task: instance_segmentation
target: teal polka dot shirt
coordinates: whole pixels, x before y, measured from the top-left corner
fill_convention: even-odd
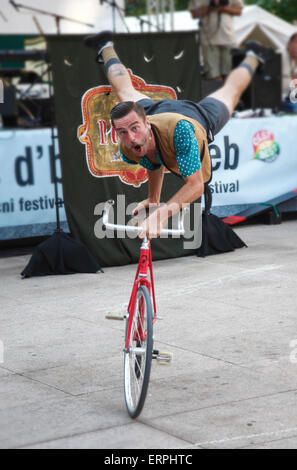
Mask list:
[[[201,168],[201,162],[199,154],[199,148],[193,125],[189,122],[184,120],[180,120],[175,128],[174,139],[174,146],[176,153],[176,157],[179,171],[184,178],[193,174]],[[163,164],[160,156],[157,150],[157,158],[160,164],[155,164],[149,160],[146,156],[142,157],[139,163],[140,165],[149,170],[158,170]],[[124,161],[131,164],[137,164],[137,163],[127,158],[121,152],[121,156]]]

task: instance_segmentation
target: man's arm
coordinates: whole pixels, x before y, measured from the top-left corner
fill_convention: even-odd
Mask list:
[[[160,206],[160,200],[162,188],[164,177],[164,166],[161,166],[161,168],[157,170],[147,170],[148,176],[148,198],[139,203],[133,212],[134,215],[137,215],[139,211],[144,208],[149,208],[150,205],[155,205]]]
[[[138,236],[143,239],[146,234],[150,238],[154,238],[159,236],[162,229],[167,225],[168,219],[177,213],[186,205],[187,205],[201,197],[204,191],[204,185],[202,171],[198,170],[197,172],[185,178],[185,185],[165,204],[158,209],[141,224],[143,227],[143,231]]]
[[[191,203],[200,198],[204,191],[204,183],[203,179],[202,170],[198,170],[198,171],[191,175],[185,178],[185,185],[180,188],[178,192],[163,206],[158,210],[160,213],[160,221],[163,227],[167,224],[168,218],[174,215],[186,205]]]
[[[242,13],[243,8],[239,7],[221,6],[217,8],[221,13],[225,13],[234,16],[240,16]]]
[[[152,171],[148,170],[148,183],[149,189],[148,193],[148,198],[151,203],[160,204],[160,200],[162,188],[164,177],[164,171],[165,169],[163,165],[159,170]]]
[[[200,8],[192,9],[190,11],[193,19],[194,18],[195,19],[200,17],[202,19],[210,13],[214,11],[222,13],[225,13],[234,16],[240,16],[242,13],[243,8],[239,7],[222,6],[216,7],[205,6]]]
[[[199,18],[204,18],[206,15],[210,13],[211,9],[209,6],[204,6],[195,9],[191,9],[190,11],[193,19],[194,18],[195,19],[201,17]]]

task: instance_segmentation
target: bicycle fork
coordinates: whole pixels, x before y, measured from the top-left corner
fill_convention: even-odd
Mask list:
[[[125,351],[128,351],[130,341],[133,319],[137,301],[137,292],[139,286],[146,286],[152,299],[153,311],[153,325],[157,318],[156,304],[152,260],[151,247],[150,242],[146,237],[141,245],[140,258],[135,278],[132,291],[127,311],[125,317],[128,321],[128,329],[126,337]],[[144,341],[146,333],[139,322],[137,330],[139,338],[133,338],[135,341],[139,340]],[[140,304],[140,310],[142,307]]]

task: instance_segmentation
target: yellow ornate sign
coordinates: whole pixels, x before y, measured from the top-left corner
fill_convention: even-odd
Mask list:
[[[138,187],[147,180],[147,174],[145,169],[139,165],[130,165],[122,160],[119,152],[117,136],[115,131],[111,124],[110,117],[110,110],[117,104],[117,98],[111,86],[98,86],[87,91],[82,98],[82,105],[83,123],[78,129],[78,138],[81,143],[85,145],[87,162],[89,170],[94,177],[103,177],[118,176],[124,183]],[[155,101],[166,99],[176,99],[175,91],[169,87],[158,85],[147,85],[144,80],[136,76],[129,70],[134,88],[143,93]]]

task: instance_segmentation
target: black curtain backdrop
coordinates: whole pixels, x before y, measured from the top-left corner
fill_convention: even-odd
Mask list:
[[[47,38],[53,73],[56,116],[63,176],[63,187],[66,213],[71,234],[88,248],[102,266],[122,265],[138,261],[140,239],[118,238],[96,238],[95,227],[101,215],[94,213],[98,204],[110,199],[117,200],[117,195],[125,195],[127,204],[145,199],[147,195],[147,182],[136,187],[121,180],[118,175],[110,175],[110,170],[127,169],[132,166],[118,161],[110,160],[109,144],[99,145],[100,136],[98,123],[103,115],[108,128],[109,110],[115,103],[115,96],[110,91],[103,65],[98,65],[94,59],[95,53],[84,45],[83,35],[51,36]],[[121,34],[115,35],[115,47],[122,61],[138,79],[144,80],[146,84],[159,86],[156,91],[151,91],[148,95],[153,98],[170,97],[167,91],[163,92],[159,85],[170,87],[175,91],[177,99],[190,99],[197,102],[200,97],[200,80],[196,32],[185,33]],[[153,259],[162,259],[193,254],[195,250],[184,250],[184,239],[153,239]],[[184,181],[173,175],[166,173],[163,186],[162,201],[168,200],[182,185]],[[88,137],[91,141],[91,148],[95,150],[96,171],[100,173],[100,157],[104,159],[103,169],[108,169],[109,175],[92,174],[93,159],[90,160],[90,150],[87,159]],[[91,137],[86,136],[84,144],[78,138],[79,129],[85,122],[86,117],[91,128]],[[99,101],[90,100],[87,105],[83,99],[94,87],[105,87],[101,89]],[[104,137],[111,139],[111,134]],[[82,135],[85,128],[80,131]]]

